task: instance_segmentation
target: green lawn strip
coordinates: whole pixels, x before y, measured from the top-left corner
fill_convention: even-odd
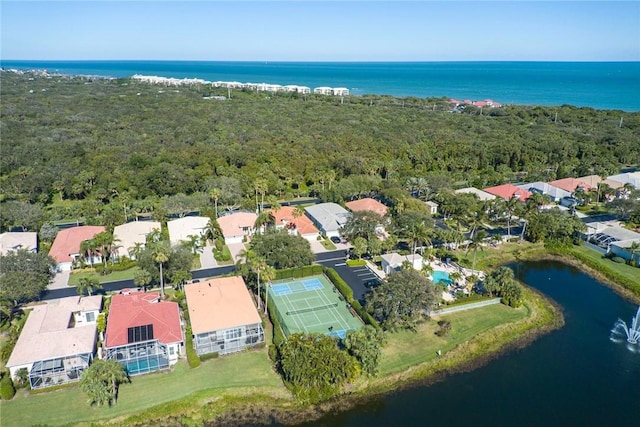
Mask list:
[[[331,241],[327,239],[322,239],[324,240],[320,240],[320,242],[326,250],[335,250],[336,248],[336,246]]]
[[[628,289],[638,297],[640,296],[640,268],[630,266],[626,264],[616,263],[609,259],[603,258],[600,253],[586,246],[572,246],[569,254],[579,261],[603,275],[607,278]]]
[[[95,272],[91,272],[83,273],[85,272],[74,273],[70,274],[68,285],[71,286],[76,286],[81,278],[85,278],[93,276],[97,277],[101,283],[130,279],[133,279],[135,274],[139,269],[138,267],[134,267],[123,271],[113,271],[112,273],[105,275],[101,275]]]
[[[433,321],[419,327],[417,333],[403,332],[396,336],[392,333],[384,349],[380,377],[361,381],[353,388],[352,393],[365,395],[376,392],[385,392],[393,390],[403,383],[432,378],[440,378],[441,373],[463,368],[471,363],[481,363],[511,345],[519,345],[530,340],[539,334],[555,329],[563,324],[562,314],[547,300],[537,293],[525,287],[525,306],[515,310],[501,305],[490,306],[441,316],[442,319],[451,320],[452,330],[446,338],[435,337],[436,322]],[[442,350],[442,356],[437,356],[437,350]],[[404,349],[396,348],[403,344]]]
[[[111,408],[102,408],[90,407],[86,402],[86,397],[79,387],[70,388],[49,393],[29,396],[19,395],[11,401],[2,403],[2,425],[62,424],[108,420],[118,417],[129,416],[168,402],[185,398],[195,393],[203,399],[220,394],[222,389],[224,393],[233,394],[235,389],[251,388],[269,394],[286,392],[279,376],[273,370],[265,349],[258,351],[250,351],[210,360],[195,369],[189,369],[185,361],[181,360],[170,373],[159,373],[133,377],[132,382],[121,386],[117,405]],[[220,389],[210,393],[206,391]]]
[[[435,319],[427,322],[419,327],[418,332],[400,331],[388,335],[388,342],[383,351],[383,357],[380,369],[382,375],[402,371],[412,366],[435,359],[439,349],[444,353],[486,331],[496,326],[521,319],[527,315],[525,308],[513,309],[501,304],[497,304],[439,316],[438,319],[450,320],[452,327],[451,332],[445,337],[439,337],[434,334],[438,327]]]

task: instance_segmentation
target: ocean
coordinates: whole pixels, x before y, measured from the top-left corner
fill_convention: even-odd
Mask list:
[[[35,69],[66,74],[111,77],[129,77],[135,74],[179,78],[197,78],[209,81],[231,81],[287,85],[292,84],[313,88],[323,86],[348,88],[353,95],[375,94],[402,97],[446,97],[460,99],[478,100],[491,99],[502,104],[554,106],[565,105],[627,111],[640,111],[640,62],[352,62],[228,62],[206,61],[36,61],[0,60],[0,67],[7,69]]]

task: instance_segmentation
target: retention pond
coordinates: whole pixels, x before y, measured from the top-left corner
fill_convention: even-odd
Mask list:
[[[541,337],[525,348],[509,351],[480,368],[471,372],[451,375],[443,381],[427,386],[413,387],[371,400],[348,411],[330,415],[305,425],[322,426],[542,426],[640,426],[640,353],[630,351],[624,343],[613,342],[610,338],[612,329],[619,317],[628,322],[637,312],[637,306],[622,298],[607,287],[575,268],[560,263],[544,261],[511,265],[519,279],[556,301],[562,308],[566,324],[560,329]]]

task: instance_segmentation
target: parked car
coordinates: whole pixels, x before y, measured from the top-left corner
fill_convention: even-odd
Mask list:
[[[378,279],[372,279],[370,280],[369,280],[364,284],[366,288],[372,288],[379,285],[380,284],[380,280]]]
[[[336,243],[341,243],[341,239],[339,237],[335,236],[331,236],[330,239],[333,243],[338,244]]]

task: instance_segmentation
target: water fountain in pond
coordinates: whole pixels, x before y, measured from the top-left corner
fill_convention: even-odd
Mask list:
[[[632,318],[631,324],[627,326],[626,322],[620,319],[616,322],[612,331],[612,340],[617,341],[622,341],[621,338],[626,340],[632,350],[636,351],[640,349],[640,326],[640,305],[636,316]]]

